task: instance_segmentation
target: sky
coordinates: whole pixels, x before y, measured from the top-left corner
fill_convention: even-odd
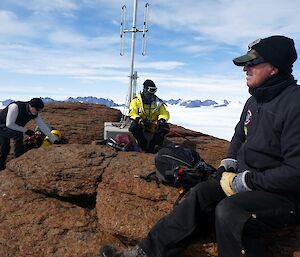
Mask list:
[[[7,99],[27,100],[33,97],[50,97],[56,100],[63,100],[69,97],[90,96],[109,98],[118,103],[124,103],[128,91],[131,60],[131,34],[126,32],[124,55],[120,56],[120,26],[121,6],[126,5],[127,12],[125,25],[127,29],[132,28],[133,0],[0,0],[0,101]],[[147,34],[147,47],[145,56],[141,55],[142,33],[136,33],[136,42],[134,70],[138,72],[138,92],[142,87],[144,79],[152,79],[158,87],[157,95],[164,99],[202,100],[209,99],[223,99],[243,102],[249,97],[242,68],[233,65],[232,59],[246,52],[248,44],[256,39],[276,35],[284,35],[294,39],[299,52],[300,48],[300,31],[299,20],[300,0],[287,1],[277,0],[254,0],[250,1],[232,0],[188,0],[182,1],[150,0],[146,1],[138,0],[137,19],[137,28],[142,29],[145,3],[149,3],[149,30]],[[296,79],[300,77],[300,65],[298,60],[294,66],[294,75]]]

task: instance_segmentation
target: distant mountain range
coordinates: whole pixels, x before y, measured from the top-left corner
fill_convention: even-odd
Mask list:
[[[110,99],[99,98],[91,96],[87,96],[89,97],[80,97],[74,98],[70,97],[67,99],[63,101],[61,101],[55,100],[49,97],[42,98],[42,100],[45,102],[43,103],[61,102],[77,102],[88,103],[92,103],[104,105],[111,107],[119,106],[121,106],[117,104]],[[1,102],[3,106],[6,106],[15,100],[9,99],[8,99]]]
[[[173,99],[169,100],[165,100],[163,101],[167,104],[174,105],[185,106],[186,108],[205,107],[209,106],[214,107],[219,107],[226,106],[230,103],[227,100],[217,101],[212,100],[208,99],[203,101],[199,100],[186,100],[184,101],[180,99],[175,100]]]
[[[164,102],[168,105],[174,105],[183,106],[187,108],[204,107],[221,107],[226,106],[230,103],[227,100],[217,101],[212,100],[208,99],[203,101],[199,100],[187,100],[183,101],[182,99],[173,100],[175,99],[172,99],[168,100],[164,100]],[[63,101],[58,101],[48,97],[42,98],[44,102],[44,103],[61,102],[74,102],[91,103],[104,105],[110,107],[124,106],[116,103],[112,100],[111,99],[99,98],[91,96],[86,96],[88,97],[75,97],[77,98],[70,97],[67,99]],[[15,100],[9,99],[8,99],[1,102],[3,106],[6,106]]]

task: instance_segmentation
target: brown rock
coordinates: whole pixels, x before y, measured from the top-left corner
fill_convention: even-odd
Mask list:
[[[270,256],[279,257],[288,257],[292,256],[294,251],[300,249],[300,227],[299,225],[297,226],[287,227],[287,228],[274,232],[275,233],[270,233],[265,236],[268,249],[270,253]]]
[[[137,174],[145,175],[154,170],[154,155],[141,153],[127,153],[122,152],[110,163],[103,176],[103,181],[99,185],[97,193],[97,203],[96,205],[99,224],[103,230],[118,236],[118,238],[122,238],[125,243],[133,244],[145,237],[152,226],[161,218],[171,211],[174,203],[179,195],[176,188],[160,185],[159,189],[154,181],[150,182],[133,177]],[[216,256],[216,246],[213,237],[209,236],[205,241],[199,241],[196,245],[192,245],[186,252],[186,256]]]
[[[49,147],[34,149],[26,153],[20,157],[12,160],[7,164],[7,168],[14,172],[26,181],[27,188],[39,192],[66,197],[82,195],[92,195],[96,193],[97,186],[105,169],[116,154],[116,152],[113,148],[106,146],[94,145],[65,144],[67,145],[53,145]]]
[[[293,257],[300,257],[300,251],[296,251],[293,253]]]
[[[99,245],[106,243],[112,243],[120,246],[119,241],[112,236],[99,230],[97,224],[97,220],[92,212],[72,204],[38,194],[26,189],[26,183],[12,173],[6,170],[0,174],[0,257],[13,257],[18,256],[23,257],[28,256],[39,257],[44,256],[93,257],[97,256]]]
[[[147,174],[154,170],[154,155],[141,153],[131,153],[125,152],[118,155],[105,171],[102,182],[99,186],[97,193],[97,213],[100,225],[104,229],[118,235],[131,241],[139,240],[144,237],[149,229],[157,220],[168,212],[172,207],[172,199],[175,200],[177,195],[173,188],[162,186],[159,189],[155,183],[150,183],[138,178],[134,178],[134,175]]]
[[[77,103],[58,102],[56,103],[52,103],[46,104],[44,109],[41,115],[44,121],[59,130],[62,134],[62,135],[68,139],[69,143],[88,144],[96,140],[103,140],[104,122],[114,121],[115,122],[120,120],[121,114],[119,110],[110,108],[99,104]],[[33,121],[27,125],[34,129],[35,126]]]

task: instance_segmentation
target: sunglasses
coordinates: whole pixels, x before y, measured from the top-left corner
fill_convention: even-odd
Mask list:
[[[259,58],[256,58],[247,62],[246,62],[245,66],[252,67],[253,67],[259,64],[264,63],[265,63],[265,60],[261,57],[257,57]]]
[[[157,88],[155,87],[148,87],[147,91],[150,93],[155,93],[157,90]]]

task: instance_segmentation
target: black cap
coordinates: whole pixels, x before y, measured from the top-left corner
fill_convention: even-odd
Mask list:
[[[30,106],[31,106],[37,109],[42,109],[44,108],[44,104],[41,98],[32,98],[29,102]]]
[[[264,61],[269,63],[273,65],[278,68],[281,73],[291,74],[292,72],[293,63],[297,60],[297,54],[294,43],[293,39],[283,36],[272,36],[263,39],[259,39],[255,41],[248,46],[248,51],[245,55],[238,57],[233,60],[234,64],[238,66],[243,66],[249,61],[251,61],[259,57],[263,57]]]

